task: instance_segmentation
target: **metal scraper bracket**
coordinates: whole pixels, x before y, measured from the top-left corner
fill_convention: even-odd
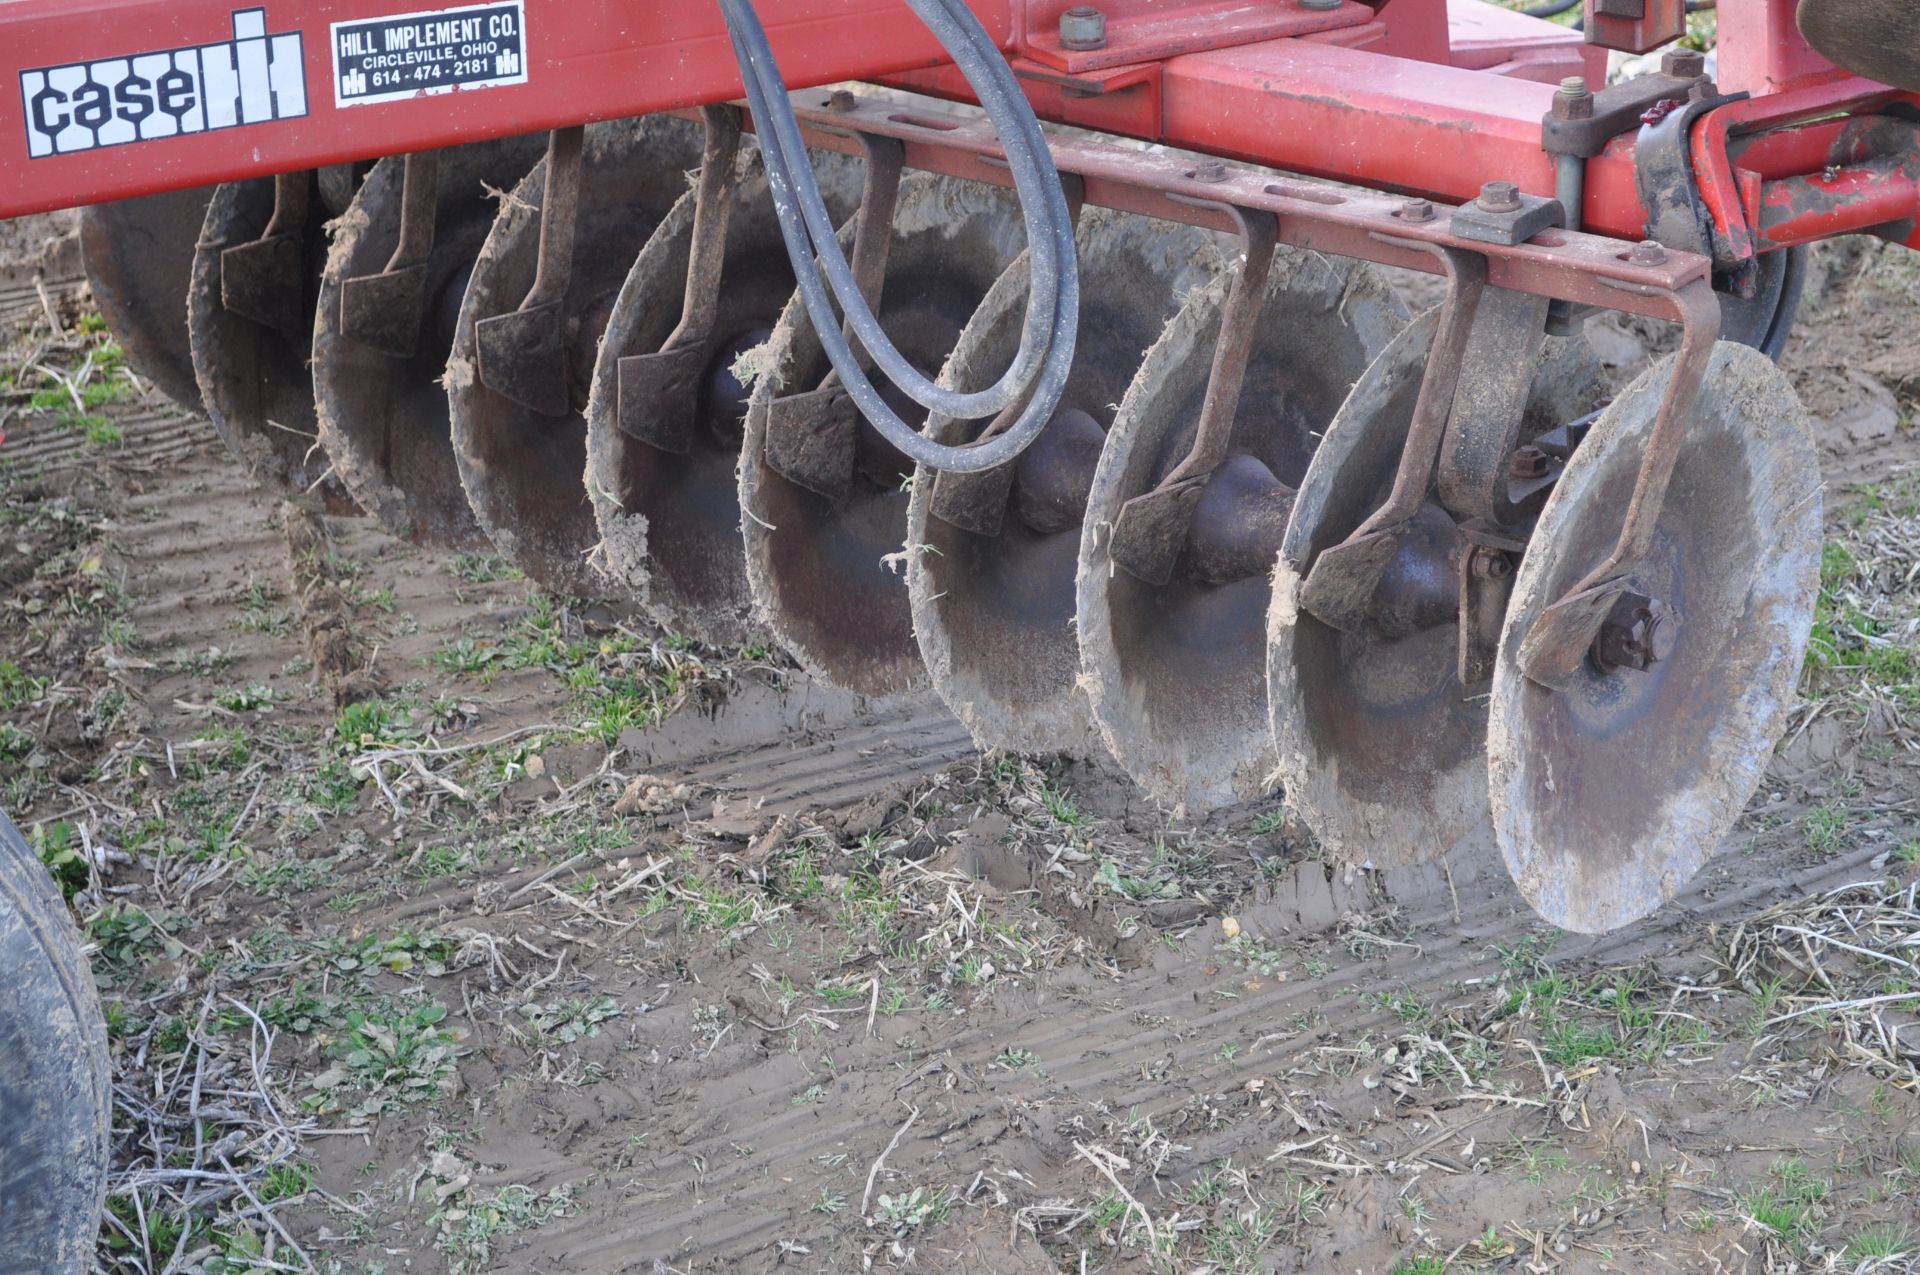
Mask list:
[[[1385,503],[1340,544],[1328,548],[1316,557],[1302,589],[1302,606],[1321,621],[1342,631],[1357,632],[1365,628],[1379,582],[1414,514],[1420,509],[1434,473],[1489,270],[1487,259],[1475,252],[1419,243],[1439,261],[1448,279],[1448,287],[1393,486]]]
[[[1109,550],[1114,562],[1142,581],[1158,586],[1167,583],[1186,541],[1195,509],[1214,471],[1226,460],[1278,240],[1278,220],[1271,214],[1215,203],[1238,222],[1246,253],[1226,301],[1209,380],[1193,443],[1188,453],[1154,490],[1133,498],[1123,505],[1112,528]]]
[[[1666,294],[1683,328],[1682,343],[1652,429],[1616,544],[1610,554],[1549,608],[1523,638],[1519,650],[1520,669],[1530,680],[1552,689],[1565,689],[1573,681],[1617,602],[1627,590],[1633,568],[1650,550],[1692,409],[1702,385],[1722,326],[1720,300],[1706,280],[1700,280]]]
[[[550,136],[545,171],[535,278],[517,310],[481,320],[474,327],[480,379],[491,391],[534,412],[559,419],[571,410],[564,303],[571,282],[584,143],[584,126],[555,130]]]
[[[741,113],[737,107],[724,105],[704,108],[705,142],[698,186],[681,320],[656,354],[621,357],[617,365],[617,424],[623,433],[664,451],[683,455],[691,449],[700,400],[696,387],[707,366],[709,342],[718,312],[725,253],[735,200],[737,159],[741,144]]]
[[[427,265],[434,245],[440,159],[439,151],[426,151],[404,157],[401,223],[398,242],[382,273],[343,280],[340,295],[340,330],[344,335],[391,356],[406,358],[416,353],[424,311]]]
[[[860,408],[842,387],[837,372],[830,371],[814,391],[774,399],[770,404],[765,443],[768,464],[791,482],[833,500],[845,495],[852,483]],[[856,138],[867,163],[850,267],[867,307],[878,313],[893,236],[893,223],[904,164],[904,147],[896,140],[863,133]],[[868,356],[862,354],[861,363],[869,365]]]

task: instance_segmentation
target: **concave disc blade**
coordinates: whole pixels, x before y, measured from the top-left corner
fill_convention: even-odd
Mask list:
[[[178,405],[198,412],[202,406],[185,319],[196,245],[214,189],[206,187],[87,207],[80,218],[80,245],[92,295],[116,341],[123,347],[131,364]]]
[[[775,635],[816,677],[867,696],[895,694],[922,687],[927,677],[913,635],[909,597],[897,564],[906,534],[909,464],[863,421],[859,426],[860,458],[848,492],[835,501],[792,482],[767,461],[766,436],[772,396],[814,391],[830,369],[798,296],[789,303],[770,342],[754,355],[758,372],[742,448],[739,487],[749,580],[757,606]],[[1020,211],[1011,194],[996,187],[914,172],[902,180],[879,319],[904,356],[927,376],[938,371],[984,296],[1023,242]],[[900,409],[913,406],[894,395]]]
[[[274,212],[275,181],[266,178],[223,184],[211,198],[195,256],[188,298],[188,329],[200,397],[216,430],[261,483],[295,494],[311,492],[335,509],[351,508],[351,502],[319,440],[311,368],[311,334],[305,330],[297,338],[226,310],[222,297],[222,251],[259,239]],[[300,313],[313,314],[327,255],[324,227],[328,216],[314,182],[301,243],[302,267]]]
[[[1758,351],[1721,342],[1690,417],[1650,554],[1629,572],[1629,588],[1670,605],[1678,637],[1671,655],[1644,671],[1602,672],[1589,660],[1570,689],[1557,694],[1524,678],[1517,649],[1543,611],[1604,560],[1614,543],[1673,363],[1669,358],[1645,373],[1607,410],[1577,451],[1543,511],[1518,577],[1501,640],[1490,705],[1489,767],[1494,830],[1514,881],[1533,908],[1554,925],[1588,934],[1618,928],[1654,911],[1699,871],[1755,790],[1794,698],[1816,600],[1821,538],[1820,475],[1808,420],[1786,377]]]
[[[518,310],[536,275],[546,162],[540,161],[506,199],[476,262],[463,300],[446,376],[454,449],[462,483],[477,522],[499,550],[542,586],[561,594],[591,599],[606,593],[606,580],[592,562],[599,536],[586,486],[586,404],[598,343],[619,288],[655,229],[687,190],[687,173],[699,166],[702,144],[699,126],[667,116],[590,125],[585,133],[576,240],[564,309],[572,409],[565,417],[547,417],[492,391],[478,375],[475,328],[479,321]]]
[[[1416,319],[1369,367],[1330,426],[1296,498],[1275,577],[1268,627],[1268,702],[1279,773],[1288,800],[1330,855],[1383,869],[1430,861],[1457,847],[1491,845],[1485,767],[1486,683],[1466,686],[1459,679],[1459,626],[1450,622],[1397,638],[1372,631],[1345,633],[1320,621],[1299,604],[1306,573],[1321,552],[1341,543],[1385,502],[1392,488],[1426,367],[1439,311]],[[1591,404],[1567,407],[1569,382],[1585,384],[1592,357],[1583,345],[1552,340],[1543,353],[1520,429],[1536,433],[1541,422],[1565,423]],[[1460,550],[1452,522],[1431,491],[1409,542],[1416,548]],[[1457,596],[1457,563],[1434,554],[1398,576],[1400,586],[1428,585],[1436,595]]]
[[[1192,815],[1271,792],[1274,759],[1265,703],[1265,637],[1270,588],[1268,573],[1211,586],[1193,574],[1190,549],[1183,552],[1167,585],[1149,585],[1114,564],[1108,532],[1126,501],[1150,490],[1186,456],[1197,426],[1228,287],[1224,277],[1193,295],[1149,352],[1115,418],[1089,497],[1079,555],[1076,618],[1084,683],[1104,741],[1131,777],[1155,798]],[[1362,372],[1405,324],[1405,309],[1378,273],[1358,261],[1281,248],[1272,267],[1234,427],[1229,466],[1249,457],[1287,487],[1301,482],[1319,437]]]
[[[409,358],[386,354],[341,332],[343,281],[382,273],[400,238],[404,157],[384,159],[367,176],[348,211],[336,222],[332,250],[319,297],[313,345],[313,369],[320,437],[354,499],[396,537],[462,549],[483,548],[487,542],[468,505],[452,450],[450,411],[442,382],[467,281],[498,210],[493,192],[513,187],[544,154],[544,138],[538,135],[448,148],[440,153],[433,247],[426,265],[423,319],[417,348]]]
[[[933,513],[936,475],[923,469],[916,474],[909,510],[907,543],[924,548],[909,557],[908,575],[915,633],[936,689],[983,748],[1084,754],[1104,753],[1079,676],[1079,652],[1074,627],[1080,524],[1032,526],[1009,507],[997,535],[975,534]],[[1204,231],[1092,207],[1083,214],[1078,232],[1082,298],[1079,346],[1061,405],[1084,412],[1106,428],[1148,350],[1187,294],[1214,278],[1225,262],[1216,237]],[[956,389],[984,390],[1010,362],[1019,340],[1030,276],[1024,255],[997,283],[963,335],[946,372]],[[936,417],[929,430],[937,440],[954,445],[975,437],[983,424]],[[1092,473],[1070,475],[1083,499]]]
[[[703,352],[710,374],[704,379],[691,447],[684,455],[665,451],[621,432],[617,364],[623,356],[657,353],[680,320],[697,202],[687,193],[664,220],[634,265],[612,309],[595,371],[588,417],[589,479],[609,583],[638,602],[655,622],[672,632],[716,646],[740,646],[763,640],[764,627],[754,609],[741,542],[737,470],[743,418],[737,394],[714,392],[708,383],[726,376],[720,365],[775,326],[795,287],[762,160],[750,143],[740,162],[715,324]],[[850,215],[859,202],[860,164],[833,152],[808,154],[829,210],[838,220]]]

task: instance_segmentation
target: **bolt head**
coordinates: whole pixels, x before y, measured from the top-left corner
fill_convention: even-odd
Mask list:
[[[1593,644],[1592,656],[1596,665],[1605,673],[1624,669],[1643,671],[1672,656],[1677,644],[1678,626],[1669,607],[1659,599],[1629,591],[1617,599]]]
[[[856,104],[855,95],[850,91],[842,89],[832,91],[827,102],[827,109],[837,113],[844,113],[852,111]]]
[[[1705,55],[1699,51],[1688,49],[1672,49],[1663,55],[1661,67],[1662,73],[1670,78],[1685,79],[1695,79],[1705,74]]]
[[[1219,161],[1205,161],[1196,167],[1191,176],[1193,180],[1212,184],[1225,182],[1228,178],[1229,172],[1225,164]]]
[[[1644,240],[1634,246],[1629,254],[1629,259],[1633,264],[1647,266],[1656,266],[1664,263],[1667,259],[1667,250],[1656,240]]]
[[[1545,477],[1549,471],[1549,458],[1546,452],[1532,444],[1526,444],[1516,449],[1511,458],[1509,470],[1511,477],[1528,480]]]
[[[1345,0],[1298,0],[1299,8],[1311,11],[1331,11],[1339,8]]]
[[[1521,205],[1520,193],[1516,184],[1504,181],[1489,181],[1483,185],[1477,201],[1480,208],[1487,212],[1504,213],[1519,211]]]
[[[1064,48],[1073,51],[1091,51],[1104,48],[1107,44],[1106,15],[1098,8],[1083,5],[1070,8],[1062,13],[1059,23],[1060,42]]]
[[[1482,546],[1473,550],[1472,569],[1477,578],[1489,580],[1503,579],[1513,571],[1513,563],[1508,554],[1493,548]]]
[[[1433,220],[1436,214],[1435,206],[1432,201],[1422,198],[1406,200],[1396,212],[1396,216],[1407,222],[1422,223]]]

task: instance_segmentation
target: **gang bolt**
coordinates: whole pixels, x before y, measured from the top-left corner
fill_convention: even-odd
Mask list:
[[[1507,577],[1513,570],[1513,562],[1507,553],[1488,547],[1482,546],[1474,548],[1471,563],[1471,569],[1476,577],[1485,580],[1498,580]]]
[[[855,95],[850,91],[842,89],[832,91],[827,102],[827,110],[837,113],[847,113],[854,110],[856,103]]]
[[[1518,211],[1521,207],[1519,188],[1513,182],[1499,181],[1485,182],[1476,201],[1482,210],[1494,213],[1509,213]]]
[[[1583,76],[1570,76],[1562,80],[1552,102],[1552,117],[1558,120],[1590,119],[1594,110],[1594,98]]]
[[[1516,479],[1531,480],[1545,477],[1549,471],[1549,457],[1545,451],[1533,444],[1525,444],[1516,449],[1511,458],[1509,469],[1510,476]]]
[[[1298,0],[1300,8],[1312,11],[1329,11],[1338,9],[1344,0]]]
[[[1435,218],[1435,207],[1431,200],[1421,198],[1406,200],[1395,214],[1404,221],[1415,223],[1429,222]]]
[[[1107,23],[1105,14],[1098,8],[1091,6],[1076,6],[1066,10],[1061,16],[1059,24],[1060,43],[1065,49],[1073,51],[1091,51],[1105,48],[1107,44]]]
[[[1644,671],[1671,657],[1677,644],[1678,630],[1670,607],[1660,600],[1629,591],[1616,601],[1594,642],[1592,653],[1595,664],[1604,672],[1626,669]]]
[[[1688,49],[1673,49],[1663,55],[1661,67],[1662,74],[1674,79],[1696,79],[1705,74],[1705,55],[1699,51]]]
[[[1226,165],[1219,161],[1207,161],[1200,164],[1190,175],[1192,179],[1203,183],[1216,184],[1225,182],[1229,175]]]
[[[1645,240],[1636,244],[1627,256],[1632,264],[1643,266],[1657,266],[1666,262],[1668,254],[1663,245],[1654,240]]]

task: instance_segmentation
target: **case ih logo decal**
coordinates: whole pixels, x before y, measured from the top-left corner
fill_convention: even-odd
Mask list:
[[[307,115],[307,100],[300,33],[268,35],[264,8],[234,11],[232,40],[21,72],[29,156],[36,158],[198,133]]]
[[[396,100],[420,94],[526,83],[523,0],[501,0],[495,3],[337,23],[331,27],[336,104],[342,107]]]

